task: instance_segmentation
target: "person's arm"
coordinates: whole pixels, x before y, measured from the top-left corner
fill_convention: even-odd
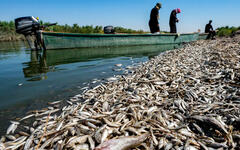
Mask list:
[[[177,14],[175,10],[173,14],[173,15],[176,22],[178,22],[179,21],[176,14]]]
[[[210,26],[210,30],[213,31],[213,28],[211,24]]]

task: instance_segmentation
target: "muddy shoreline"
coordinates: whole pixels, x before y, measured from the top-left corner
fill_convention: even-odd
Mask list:
[[[14,32],[8,32],[0,31],[0,42],[11,42],[22,41],[26,41],[24,36],[16,33]]]
[[[166,52],[154,58],[137,68],[132,68],[131,73],[125,76],[120,76],[109,78],[107,83],[101,84],[74,97],[67,101],[67,105],[60,107],[60,102],[56,102],[50,103],[48,108],[32,112],[27,116],[11,123],[7,131],[7,135],[3,136],[0,143],[0,148],[29,149],[101,149],[108,147],[114,150],[114,147],[124,149],[128,148],[139,149],[182,149],[186,148],[193,149],[216,149],[220,148],[231,149],[237,149],[240,145],[240,129],[239,131],[240,120],[240,35],[233,38],[223,38],[215,40],[203,41],[199,41],[188,44],[183,48]],[[31,120],[33,125],[29,126],[23,124],[27,120]]]

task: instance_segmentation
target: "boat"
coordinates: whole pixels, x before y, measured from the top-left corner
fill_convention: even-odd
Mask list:
[[[127,46],[148,45],[174,44],[186,43],[198,40],[200,34],[196,33],[176,34],[88,34],[66,33],[43,32],[42,32],[42,34],[44,41],[46,49],[60,49],[79,48],[100,47],[112,47]]]
[[[34,50],[45,49],[43,50],[50,49],[67,49],[78,48],[101,47],[108,47],[131,46],[153,45],[172,44],[177,44],[190,42],[198,40],[199,36],[199,33],[172,34],[171,33],[163,34],[112,34],[114,33],[108,34],[90,34],[68,33],[44,32],[43,29],[50,26],[57,24],[55,23],[47,25],[42,25],[32,16],[27,17],[22,17],[15,19],[16,32],[25,36],[31,49]]]
[[[206,40],[208,35],[208,33],[200,33],[198,37],[198,40]]]

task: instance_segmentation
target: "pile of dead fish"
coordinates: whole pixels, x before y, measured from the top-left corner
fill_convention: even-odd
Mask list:
[[[82,149],[86,150],[91,149],[101,150],[144,149],[163,149],[167,150],[174,149],[206,149],[239,149],[240,143],[240,37],[227,38],[210,41],[198,41],[194,43],[188,44],[183,48],[175,50],[169,51],[156,57],[141,65],[141,67],[133,69],[131,74],[124,76],[118,76],[117,79],[105,84],[101,84],[96,87],[76,96],[68,101],[68,105],[61,108],[57,102],[51,103],[47,109],[36,111],[18,121],[13,121],[9,127],[6,135],[1,138],[0,149],[22,149],[26,150],[51,149]],[[24,121],[30,119],[34,120],[31,126],[24,125]]]

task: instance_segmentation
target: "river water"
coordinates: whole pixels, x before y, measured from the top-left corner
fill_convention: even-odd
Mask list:
[[[144,62],[164,51],[174,49],[179,47],[179,45],[165,45],[143,46],[120,47],[104,48],[92,48],[70,49],[62,50],[32,51],[27,48],[26,43],[20,42],[2,42],[0,45],[0,118],[0,135],[3,135],[10,123],[9,121],[18,118],[24,117],[27,112],[43,108],[47,106],[47,102],[61,100],[69,100],[69,98],[81,93],[84,87],[88,87],[90,88],[101,82],[105,81],[106,78],[126,73],[125,71],[120,71],[129,66],[135,66],[142,62]],[[118,67],[114,64],[122,64],[122,66]]]

